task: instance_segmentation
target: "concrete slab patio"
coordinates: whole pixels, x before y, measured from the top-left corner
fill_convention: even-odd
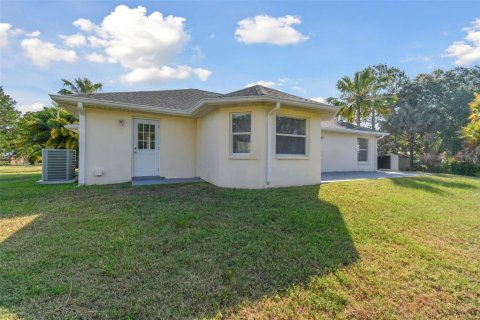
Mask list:
[[[363,172],[357,171],[353,172],[328,172],[322,173],[322,183],[326,183],[346,181],[359,180],[377,179],[386,178],[393,178],[412,177],[427,174],[423,172],[410,172],[388,171]]]

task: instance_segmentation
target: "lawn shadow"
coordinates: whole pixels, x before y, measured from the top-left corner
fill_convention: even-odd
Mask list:
[[[446,188],[471,189],[478,188],[473,184],[462,182],[455,182],[447,181],[444,179],[439,179],[434,177],[418,176],[420,177],[402,178],[395,178],[391,180],[395,185],[407,188],[414,189],[422,190],[433,193],[438,194],[444,194],[447,192],[439,187]],[[450,176],[442,176],[442,178],[453,178]]]
[[[41,217],[0,244],[0,277],[4,283],[0,289],[0,307],[27,318],[96,318],[183,319],[209,317],[234,311],[240,306],[264,297],[284,293],[293,286],[304,286],[313,277],[327,274],[358,259],[358,254],[338,207],[332,204],[318,199],[318,186],[264,190],[237,190],[217,188],[208,184],[171,185],[135,188],[119,186],[83,188],[57,195],[57,211],[43,212]]]

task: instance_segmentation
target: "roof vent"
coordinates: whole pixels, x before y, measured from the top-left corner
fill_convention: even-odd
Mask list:
[[[42,180],[38,183],[70,183],[75,182],[76,150],[68,149],[42,149]]]

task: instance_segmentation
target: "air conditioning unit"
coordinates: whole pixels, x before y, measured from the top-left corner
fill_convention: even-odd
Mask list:
[[[42,149],[42,179],[39,183],[70,183],[76,180],[75,174],[76,160],[76,150],[68,149]]]

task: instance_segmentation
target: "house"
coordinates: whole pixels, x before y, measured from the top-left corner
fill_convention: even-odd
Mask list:
[[[360,171],[374,171],[378,168],[377,163],[377,141],[388,134],[381,132],[366,128],[357,126],[349,123],[333,119],[322,122],[322,152],[322,161],[321,166],[322,172]]]
[[[50,95],[54,101],[79,117],[79,123],[68,128],[79,131],[79,185],[122,183],[143,177],[184,178],[198,177],[217,186],[241,188],[259,188],[317,184],[321,182],[322,156],[327,158],[328,169],[335,169],[336,152],[322,152],[326,147],[341,151],[340,157],[353,155],[354,163],[357,158],[357,145],[351,143],[336,146],[322,140],[322,124],[332,119],[338,111],[337,107],[303,98],[262,86],[257,85],[226,94],[222,94],[194,89],[62,95]],[[325,141],[341,139],[345,135],[355,142],[358,138],[369,137],[367,149],[361,149],[359,155],[368,152],[367,165],[360,168],[367,170],[376,170],[372,162],[376,155],[376,149],[372,139],[379,134],[352,129],[349,135],[336,129],[327,129],[323,134]],[[352,167],[342,165],[338,169],[356,169]]]

